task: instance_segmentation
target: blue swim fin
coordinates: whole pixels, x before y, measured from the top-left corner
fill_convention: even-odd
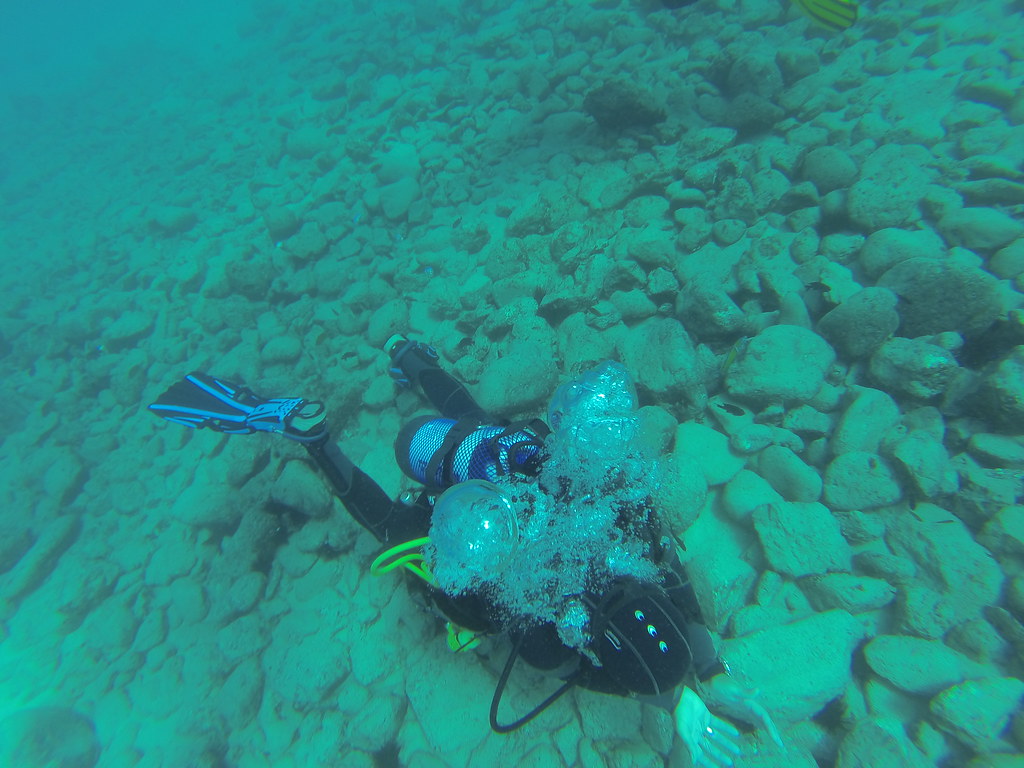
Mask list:
[[[257,432],[273,432],[301,442],[315,441],[326,434],[326,423],[324,407],[320,401],[308,401],[300,397],[263,399],[246,387],[202,373],[194,372],[170,387],[149,409],[156,415],[169,421],[192,428],[207,428],[227,434],[249,434]]]

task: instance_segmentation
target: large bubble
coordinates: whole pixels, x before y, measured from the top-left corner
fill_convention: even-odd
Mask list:
[[[428,555],[432,570],[440,585],[448,591],[461,592],[494,578],[506,568],[516,552],[519,539],[517,516],[511,500],[502,488],[484,480],[469,480],[451,487],[438,498],[433,509],[430,532],[431,546]]]

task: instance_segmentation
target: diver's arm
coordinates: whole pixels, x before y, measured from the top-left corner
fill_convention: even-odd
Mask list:
[[[717,653],[712,636],[705,623],[689,622],[686,626],[686,633],[693,661],[694,673],[698,680],[703,682],[728,671],[727,667]]]
[[[740,735],[737,729],[730,723],[715,716],[698,694],[688,687],[682,685],[679,700],[673,713],[677,733],[684,744],[695,766],[719,766],[723,768],[733,765],[733,758],[741,753],[737,743]]]
[[[674,604],[678,607],[687,619],[685,630],[690,649],[695,674],[698,680],[705,681],[716,675],[727,672],[727,667],[718,656],[713,638],[703,618],[702,611],[684,565],[675,557],[671,562],[672,574],[675,578],[666,587]]]
[[[711,707],[728,715],[733,718],[745,721],[766,732],[777,746],[784,749],[784,745],[779,732],[766,708],[756,700],[757,691],[748,689],[727,672],[715,676],[700,686],[702,699]]]
[[[696,691],[683,686],[674,713],[678,732],[686,744],[695,764],[729,765],[729,753],[735,754],[732,741],[737,734],[733,726],[710,713],[709,707],[735,718],[748,722],[766,731],[774,742],[782,748],[782,740],[768,712],[755,700],[756,692],[747,689],[731,676],[728,666],[717,653],[714,641],[703,618],[701,609],[685,568],[677,557],[671,565],[678,581],[669,589],[673,600],[688,619],[686,630],[692,656]]]
[[[728,721],[715,715],[711,709],[749,723],[767,732],[770,739],[781,749],[785,748],[778,730],[766,709],[756,701],[756,692],[748,690],[727,672],[722,672],[705,681],[698,682],[695,689],[682,685],[673,713],[677,733],[685,745],[695,766],[732,766],[734,757],[739,755],[739,731]]]

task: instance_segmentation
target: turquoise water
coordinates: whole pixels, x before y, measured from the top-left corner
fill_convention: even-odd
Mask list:
[[[264,435],[231,438],[160,423],[144,407],[192,369],[245,381],[261,392],[324,399],[339,445],[392,495],[406,488],[391,451],[395,433],[424,403],[393,386],[381,346],[397,330],[431,342],[489,410],[510,418],[540,417],[557,385],[606,358],[623,362],[641,394],[644,447],[663,460],[658,504],[686,551],[696,591],[731,669],[776,719],[787,749],[745,726],[738,765],[1023,765],[1024,493],[1024,34],[1020,2],[866,4],[846,31],[816,28],[794,4],[705,0],[673,11],[653,1],[530,3],[8,4],[0,30],[0,366],[0,435],[0,760],[18,766],[688,766],[669,713],[641,702],[576,691],[513,736],[491,734],[486,711],[508,646],[494,638],[464,658],[448,651],[442,624],[414,601],[400,578],[369,575],[377,543],[350,519],[293,445]],[[523,713],[556,683],[523,668],[514,675],[505,707]]]

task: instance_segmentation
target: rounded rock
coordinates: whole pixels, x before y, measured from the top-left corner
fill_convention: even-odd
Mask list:
[[[282,206],[283,207],[271,207],[266,209],[263,214],[264,223],[272,240],[281,241],[289,237],[299,230],[302,223],[294,212]]]
[[[966,670],[973,666],[968,659],[939,641],[904,635],[878,635],[865,645],[864,654],[868,664],[874,672],[902,690],[912,693],[930,696],[964,679]]]
[[[753,338],[726,372],[725,383],[730,395],[764,401],[805,401],[811,399],[819,389],[835,359],[835,353],[825,340],[813,332],[802,327],[789,325],[777,325],[766,328]]]
[[[927,258],[914,258],[901,262],[884,273],[877,284],[890,289],[899,296],[900,334],[911,338],[955,330],[968,336],[981,334],[998,318],[1002,310],[1002,300],[998,280],[980,269]]]
[[[403,143],[396,143],[384,154],[380,157],[376,171],[377,180],[384,186],[404,179],[418,179],[421,170],[421,166],[417,151],[414,146]]]
[[[848,187],[855,180],[857,173],[857,166],[847,153],[835,147],[825,146],[814,149],[804,158],[802,170],[804,178],[812,182],[822,196],[834,190]]]
[[[323,129],[310,125],[303,125],[288,135],[285,141],[285,151],[295,159],[308,159],[329,147],[330,141]]]
[[[832,571],[845,571],[851,567],[852,550],[842,534],[839,523],[826,506],[819,503],[783,502],[763,505],[753,511],[753,522],[767,561],[772,569],[787,576],[798,577],[823,574]]]
[[[746,224],[742,221],[738,219],[722,219],[715,222],[712,227],[712,236],[716,243],[724,247],[736,243],[742,237],[746,230]]]
[[[692,457],[700,467],[709,486],[716,486],[727,482],[741,470],[746,462],[745,458],[734,453],[730,448],[727,436],[708,426],[693,421],[680,424],[676,429],[675,453]]]
[[[934,172],[930,169],[933,161],[930,153],[920,145],[884,144],[872,153],[864,164],[858,179],[850,188],[847,204],[848,214],[853,221],[869,232],[888,227],[896,227],[913,222],[919,217],[918,203],[923,199]]]
[[[896,331],[900,323],[900,316],[896,310],[898,296],[887,288],[869,287],[853,295],[823,316],[819,322],[818,329],[824,337],[848,358],[855,359],[871,354]]]
[[[992,250],[1005,246],[1024,235],[1024,225],[1018,220],[996,209],[981,207],[967,207],[947,213],[939,222],[939,229],[952,244],[979,250]]]
[[[727,77],[727,89],[730,94],[749,92],[768,98],[776,97],[784,86],[783,77],[773,50],[766,47],[738,56],[731,64]]]
[[[987,267],[992,273],[1003,279],[1012,279],[1024,274],[1024,238],[1021,238],[1001,249],[989,260]]]
[[[404,219],[412,205],[421,196],[421,187],[415,178],[409,176],[382,187],[379,191],[379,201],[381,209],[387,218],[392,221]]]
[[[870,357],[869,366],[871,377],[885,389],[892,392],[900,392],[922,399],[929,399],[945,392],[959,367],[954,356],[947,350],[919,339],[909,339],[897,337],[886,342]],[[1021,406],[1024,419],[1024,397]]]
[[[825,470],[824,493],[825,502],[832,508],[839,510],[858,510],[871,509],[897,503],[902,497],[902,490],[894,472],[884,459],[876,454],[858,451],[838,455]]]
[[[822,491],[822,479],[816,470],[806,464],[790,449],[777,445],[767,446],[758,457],[758,469],[762,475],[785,500],[799,502],[815,502],[820,498]]]
[[[1024,346],[1019,346],[1012,350],[1005,358],[1000,361],[994,370],[984,376],[977,394],[972,400],[974,407],[988,420],[993,430],[1018,434],[1024,431]]]
[[[194,211],[189,208],[178,206],[158,206],[150,212],[150,223],[152,227],[167,235],[181,234],[191,229],[199,219]]]
[[[260,353],[261,361],[269,365],[281,363],[290,363],[298,359],[302,351],[301,343],[298,339],[288,336],[278,336],[271,339],[265,344]]]
[[[983,753],[1000,747],[999,736],[1006,727],[1012,714],[1019,708],[1021,698],[1024,694],[1024,681],[1009,677],[995,677],[969,681],[950,687],[931,700],[929,708],[938,725],[967,747]]]
[[[593,117],[602,128],[614,131],[622,131],[630,128],[649,129],[666,118],[666,112],[650,93],[630,82],[613,80],[587,93],[583,106],[585,112]]]
[[[940,259],[945,256],[946,249],[941,238],[930,230],[907,230],[895,228],[885,228],[872,233],[865,242],[860,252],[858,260],[860,265],[870,277],[876,278],[897,264],[912,258],[925,258]]]
[[[808,577],[799,584],[812,606],[817,610],[842,609],[854,614],[877,610],[891,603],[896,595],[896,590],[884,580],[847,573],[830,573]]]
[[[83,715],[70,709],[61,707],[40,707],[17,711],[0,721],[0,764],[20,768],[45,768],[49,766],[59,766],[63,768],[93,768],[99,760],[101,750],[92,721]]]
[[[543,345],[527,342],[519,342],[506,355],[489,364],[481,377],[478,387],[480,405],[488,411],[496,413],[515,413],[525,411],[545,401],[553,390],[557,382],[558,372],[550,353]],[[526,366],[522,361],[531,361]]]

